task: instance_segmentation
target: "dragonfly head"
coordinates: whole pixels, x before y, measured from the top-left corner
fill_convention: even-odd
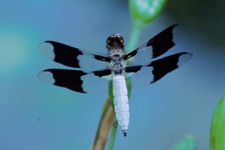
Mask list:
[[[108,49],[115,48],[119,48],[123,49],[124,45],[123,44],[124,41],[122,36],[120,34],[116,33],[114,34],[113,34],[107,38],[106,42],[107,42],[106,48],[107,47]]]

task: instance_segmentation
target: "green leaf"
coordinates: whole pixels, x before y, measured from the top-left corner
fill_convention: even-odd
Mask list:
[[[211,124],[210,139],[210,150],[224,150],[225,148],[225,91],[221,99],[217,105],[214,111],[212,118]]]
[[[151,21],[159,15],[166,1],[167,0],[129,0],[129,6],[131,15],[134,25],[140,28],[141,28],[146,24]]]
[[[186,137],[176,144],[171,148],[169,149],[172,150],[196,150],[196,144],[195,139],[191,136],[186,136]]]

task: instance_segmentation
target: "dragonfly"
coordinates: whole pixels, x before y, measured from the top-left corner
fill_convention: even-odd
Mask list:
[[[161,58],[156,58],[163,54],[173,47],[179,40],[185,28],[185,26],[181,24],[176,24],[167,28],[149,40],[146,41],[126,52],[124,49],[124,39],[120,34],[116,33],[109,36],[106,41],[107,45],[108,53],[106,54],[95,52],[73,47],[54,41],[45,41],[39,44],[38,48],[41,53],[51,60],[66,66],[75,68],[73,69],[48,69],[44,70],[38,74],[38,78],[48,83],[75,91],[81,93],[89,93],[96,94],[107,93],[109,80],[112,80],[113,99],[115,112],[117,121],[124,135],[127,136],[130,115],[129,112],[129,104],[127,87],[126,82],[126,78],[130,77],[131,87],[133,89],[154,83],[166,75],[191,59],[192,54],[188,52],[182,52]],[[129,60],[129,64],[125,63]]]

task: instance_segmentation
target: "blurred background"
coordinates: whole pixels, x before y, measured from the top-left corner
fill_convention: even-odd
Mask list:
[[[91,148],[98,125],[103,105],[108,94],[98,95],[77,93],[64,88],[57,87],[43,82],[37,78],[38,72],[48,68],[68,68],[49,60],[40,53],[37,48],[39,43],[45,40],[53,40],[73,46],[107,54],[106,45],[106,38],[113,33],[120,33],[127,45],[132,27],[127,0],[97,0],[93,1],[83,0],[63,0],[32,1],[26,0],[1,0],[0,7],[0,149],[5,150],[63,150],[68,149],[85,150]],[[193,135],[197,142],[198,150],[204,150],[209,149],[209,139],[211,118],[214,108],[221,97],[225,86],[225,40],[225,1],[219,0],[204,0],[200,1],[192,0],[169,0],[160,16],[147,26],[146,26],[141,35],[140,42],[147,40],[171,25],[178,23],[186,25],[187,29],[185,34],[178,44],[163,56],[185,51],[193,53],[193,58],[180,68],[174,71],[154,84],[132,91],[130,102],[130,122],[128,135],[125,139],[120,129],[118,127],[114,150],[144,150],[149,149],[166,150],[187,135]]]

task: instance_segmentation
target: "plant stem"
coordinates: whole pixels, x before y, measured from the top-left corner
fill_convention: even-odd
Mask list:
[[[109,141],[108,150],[113,150],[114,143],[117,129],[117,124],[114,122],[113,124],[112,122],[111,133]],[[113,120],[116,121],[116,117],[114,113],[114,115]]]
[[[126,51],[129,50],[138,44],[139,39],[141,34],[142,28],[138,27],[134,25],[132,29],[128,44],[127,49],[126,47]]]
[[[141,34],[142,28],[138,27],[134,25],[133,26],[130,37],[128,44],[128,48],[127,46],[126,51],[128,51],[132,48],[133,48],[137,45]],[[130,81],[130,77],[128,77],[126,78],[126,82],[128,93],[128,97],[130,101],[131,88],[132,86]],[[132,58],[130,59],[126,62],[127,64],[128,66],[129,64],[132,60]]]
[[[107,98],[103,107],[101,119],[99,124],[98,129],[96,134],[95,139],[92,146],[92,150],[103,150],[106,142],[107,140],[108,135],[110,128],[111,125],[113,121],[114,111],[113,107],[112,106],[109,101],[109,98]]]
[[[112,125],[111,123],[112,127],[111,125],[111,131],[110,138],[108,146],[108,150],[112,150],[114,145],[115,138],[117,129],[117,125],[115,124],[116,118],[115,113],[114,113]],[[110,80],[109,83],[109,100],[112,106],[114,106],[113,99],[113,90],[112,86],[113,86],[112,80]]]

